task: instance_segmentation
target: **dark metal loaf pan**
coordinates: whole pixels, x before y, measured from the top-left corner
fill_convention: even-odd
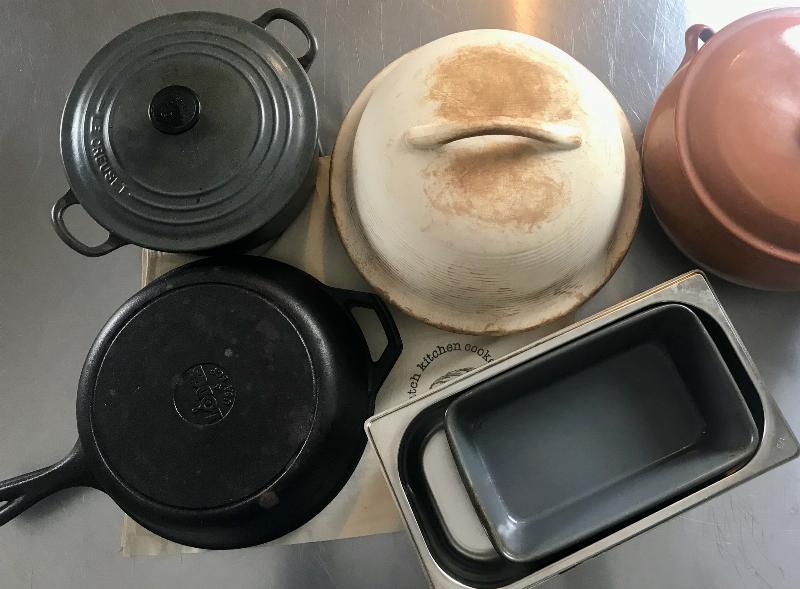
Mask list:
[[[711,337],[693,311],[680,304],[668,304],[647,309],[475,386],[454,400],[445,413],[446,432],[457,464],[475,506],[499,553],[515,562],[537,561],[565,550],[652,509],[741,465],[755,453],[758,443],[758,431],[738,387]]]

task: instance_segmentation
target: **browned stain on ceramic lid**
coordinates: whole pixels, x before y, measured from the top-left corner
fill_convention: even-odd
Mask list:
[[[539,117],[546,121],[557,121],[571,118],[576,98],[563,74],[554,66],[534,60],[530,55],[506,45],[465,46],[439,62],[429,78],[427,98],[437,104],[436,115],[449,121],[459,121],[503,116],[524,118]]]
[[[489,149],[471,149],[467,147],[452,146],[447,154],[433,162],[424,172],[427,178],[425,192],[434,208],[446,214],[468,216],[480,221],[523,229],[529,229],[539,224],[564,202],[564,186],[562,182],[549,176],[547,172],[549,165],[537,160],[537,148],[525,143],[516,142],[496,145]]]
[[[442,148],[424,172],[427,178],[425,192],[434,208],[448,215],[467,216],[481,222],[529,230],[542,222],[564,203],[569,193],[554,167],[554,160],[541,153],[540,146],[528,140],[507,138],[488,147],[483,143],[455,142]],[[439,61],[429,77],[426,98],[434,102],[436,115],[447,121],[485,120],[497,116],[539,119],[546,123],[573,119],[578,98],[559,68],[536,60],[530,55],[506,45],[466,46]]]

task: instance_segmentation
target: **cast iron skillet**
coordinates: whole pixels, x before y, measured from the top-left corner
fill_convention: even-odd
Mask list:
[[[365,447],[364,421],[373,411],[375,394],[402,351],[402,342],[389,310],[376,295],[328,287],[302,271],[273,260],[244,256],[202,260],[172,271],[138,292],[113,315],[92,344],[79,382],[77,400],[78,442],[66,457],[54,465],[0,483],[0,526],[42,498],[67,487],[88,486],[104,491],[131,517],[162,537],[191,546],[220,549],[254,545],[277,538],[307,522],[333,499],[352,473]],[[363,335],[351,312],[355,306],[374,310],[389,341],[378,359],[373,362]]]

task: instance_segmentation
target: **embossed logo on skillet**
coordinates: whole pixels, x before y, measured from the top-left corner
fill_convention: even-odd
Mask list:
[[[188,368],[181,376],[177,378],[173,393],[173,404],[180,417],[189,423],[202,426],[213,424],[223,419],[230,411],[234,404],[236,395],[234,386],[228,373],[218,365],[211,363],[201,363]]]

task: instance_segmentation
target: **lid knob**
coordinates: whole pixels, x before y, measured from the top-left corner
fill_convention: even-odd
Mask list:
[[[161,132],[168,134],[180,134],[192,128],[198,120],[200,112],[200,103],[196,94],[188,87],[177,85],[172,85],[159,90],[153,97],[149,106],[149,117],[154,127]]]

